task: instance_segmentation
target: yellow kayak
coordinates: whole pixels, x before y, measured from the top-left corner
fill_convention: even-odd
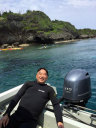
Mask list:
[[[20,50],[24,48],[7,48],[5,49],[0,49],[0,51],[12,50]]]

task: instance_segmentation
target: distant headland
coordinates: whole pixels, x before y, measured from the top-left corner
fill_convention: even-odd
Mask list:
[[[76,29],[75,26],[68,22],[61,21],[55,20],[56,21],[51,21],[49,17],[44,13],[40,11],[32,11],[28,10],[26,13],[22,14],[18,13],[14,13],[10,11],[8,12],[4,12],[1,14],[0,15],[0,46],[1,48],[12,47],[27,46],[33,43],[46,43],[62,42],[66,42],[72,40],[81,39],[92,38],[96,37],[96,30],[88,29]]]

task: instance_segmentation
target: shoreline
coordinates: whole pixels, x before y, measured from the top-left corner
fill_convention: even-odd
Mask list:
[[[12,45],[8,44],[7,43],[7,47],[3,48],[2,49],[3,45],[6,45],[6,44],[5,44],[1,45],[0,50],[5,49],[17,49],[15,48],[19,49],[17,48],[22,48],[30,46],[31,45],[27,43],[25,44],[19,44],[18,46],[14,46],[14,44],[10,44]]]
[[[84,38],[79,39],[75,39],[67,40],[58,41],[54,41],[54,44],[66,43],[77,42],[75,41],[85,40],[92,39],[96,39],[96,37],[92,38],[86,38],[82,39]]]
[[[5,44],[1,45],[0,50],[2,49],[13,48],[21,48],[28,47],[33,44],[25,43],[26,44],[22,43],[24,44],[20,44],[17,46],[12,46],[15,44],[9,45],[11,44],[6,44],[9,46],[5,48],[2,48],[3,45],[7,45]],[[92,38],[85,38],[83,39],[78,39],[64,40],[58,41],[54,41],[53,44],[61,44],[66,43],[64,44],[74,42],[82,40],[90,39],[94,39]],[[46,45],[48,44],[46,43],[45,43]],[[94,38],[96,38],[95,36]],[[41,44],[42,44],[42,43],[41,42]]]
[[[54,41],[54,44],[67,43],[75,42],[80,40],[82,39],[72,39],[70,40],[66,40],[58,41]]]

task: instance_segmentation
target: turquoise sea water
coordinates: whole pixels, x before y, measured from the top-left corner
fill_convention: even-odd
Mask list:
[[[61,97],[63,92],[63,88],[64,78],[67,73],[71,70],[73,69],[80,68],[87,70],[89,72],[91,79],[92,96],[89,101],[87,105],[87,107],[94,109],[96,108],[96,39],[89,39],[87,40],[83,40],[67,44],[65,44],[47,45],[46,48],[41,45],[32,45],[31,47],[27,47],[22,50],[10,51],[0,51],[0,92],[2,92],[19,85],[29,80],[33,80],[35,79],[35,75],[38,68],[43,67],[47,68],[49,72],[49,78],[47,82],[57,87],[58,95],[58,97]]]

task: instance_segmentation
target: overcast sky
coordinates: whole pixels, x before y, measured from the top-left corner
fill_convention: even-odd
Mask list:
[[[87,28],[96,29],[96,0],[0,0],[0,11],[2,12],[11,10],[12,12],[16,12],[25,13],[27,9],[28,10],[37,10],[42,11],[46,14],[48,15],[51,20],[55,20],[55,19],[69,22],[74,25],[77,29],[83,28]]]

